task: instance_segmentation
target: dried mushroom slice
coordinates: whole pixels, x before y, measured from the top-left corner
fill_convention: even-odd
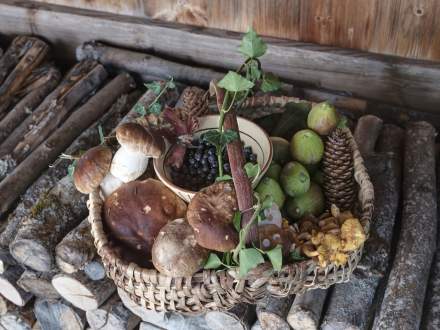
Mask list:
[[[359,220],[355,218],[345,220],[341,227],[341,238],[343,242],[342,250],[347,252],[356,250],[366,241],[366,236],[363,228]]]

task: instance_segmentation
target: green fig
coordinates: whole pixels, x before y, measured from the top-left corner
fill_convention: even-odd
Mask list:
[[[305,193],[297,197],[293,198],[289,198],[286,202],[286,211],[289,217],[295,220],[301,219],[304,215],[311,214],[317,216],[321,215],[324,211],[325,205],[325,199],[322,190],[318,184],[312,182],[309,190]]]
[[[334,106],[327,102],[322,102],[314,105],[308,115],[307,122],[308,127],[316,132],[321,135],[327,135],[337,127],[339,121],[339,117],[337,112]]]
[[[277,181],[278,183],[280,176],[280,175],[282,168],[278,163],[274,162],[272,162],[269,167],[265,174],[265,176],[269,177]]]
[[[292,157],[303,164],[309,165],[312,164],[316,164],[320,162],[323,156],[324,150],[324,146],[323,142],[321,138],[318,134],[313,131],[309,129],[305,129],[298,132],[293,136],[290,147]]]
[[[281,137],[279,137],[271,136],[270,139],[272,143],[273,147],[273,160],[277,163],[281,165],[283,165],[287,163],[287,162],[291,160],[290,149],[289,151],[290,147],[289,141]]]
[[[298,196],[305,193],[310,187],[310,177],[307,171],[304,166],[297,162],[293,161],[286,164],[281,171],[280,180],[282,186],[287,195],[294,197]]]
[[[272,196],[273,200],[278,206],[280,209],[284,205],[285,199],[285,195],[281,187],[278,182],[273,179],[269,177],[264,177],[260,182],[256,188],[255,191],[259,194],[260,198],[262,201],[268,196]]]

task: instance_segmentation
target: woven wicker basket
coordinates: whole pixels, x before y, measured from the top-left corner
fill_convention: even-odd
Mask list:
[[[312,259],[284,266],[280,272],[274,273],[269,263],[263,264],[251,271],[245,279],[239,279],[236,270],[227,270],[219,271],[207,270],[201,271],[188,278],[173,278],[162,275],[154,269],[146,269],[120,259],[112,249],[104,231],[101,217],[103,203],[98,190],[90,194],[89,203],[91,230],[94,238],[98,253],[101,257],[109,277],[113,279],[116,285],[127,292],[136,303],[146,308],[158,311],[176,311],[189,314],[196,314],[209,310],[217,310],[228,309],[240,302],[254,303],[268,293],[277,296],[284,296],[303,292],[309,289],[320,288],[326,288],[333,284],[348,281],[362,255],[362,247],[358,250],[351,253],[347,264],[341,268],[331,264],[325,268],[320,268]],[[347,129],[354,160],[354,174],[358,187],[358,206],[361,223],[368,235],[373,209],[374,194],[372,185],[351,132]]]

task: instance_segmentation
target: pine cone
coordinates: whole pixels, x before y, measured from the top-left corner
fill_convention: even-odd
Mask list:
[[[328,207],[334,204],[342,210],[351,210],[353,206],[356,194],[356,184],[354,178],[354,171],[352,153],[349,142],[349,139],[346,133],[343,129],[338,128],[329,135],[325,145],[325,149],[322,168],[324,176],[324,191]]]

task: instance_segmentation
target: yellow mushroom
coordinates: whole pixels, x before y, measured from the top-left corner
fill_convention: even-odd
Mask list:
[[[354,218],[350,218],[343,223],[341,227],[341,238],[343,242],[342,247],[342,251],[348,252],[349,251],[353,251],[357,249],[365,242],[366,238],[363,227],[362,226],[358,219]]]

